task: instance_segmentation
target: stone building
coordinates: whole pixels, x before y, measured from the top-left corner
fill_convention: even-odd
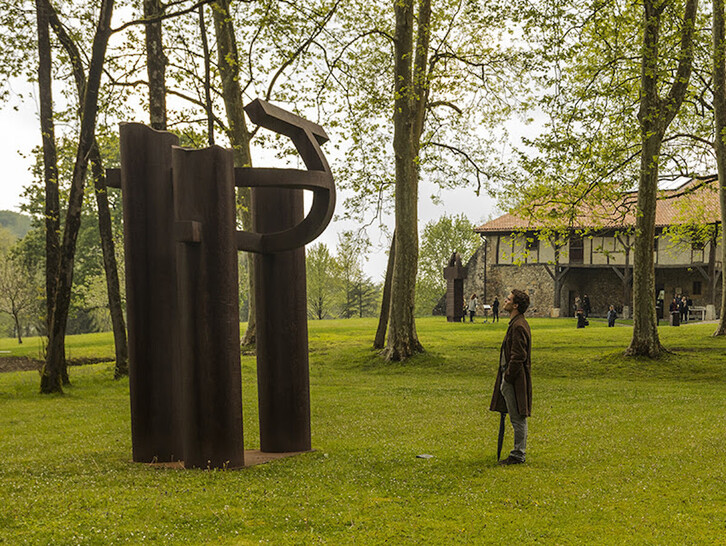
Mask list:
[[[610,212],[604,216],[591,210],[581,213],[568,229],[558,231],[556,236],[542,224],[507,213],[474,229],[482,238],[483,244],[467,264],[468,276],[464,285],[464,294],[477,293],[481,301],[490,304],[497,295],[501,303],[512,288],[526,289],[531,297],[531,311],[534,316],[574,316],[575,298],[589,295],[593,316],[605,316],[610,305],[614,305],[621,316],[629,317],[632,298],[632,255],[635,193],[626,196],[623,202],[630,212],[617,217]],[[721,292],[720,234],[703,242],[696,237],[684,237],[683,225],[710,226],[713,233],[720,224],[720,211],[717,183],[691,181],[678,188],[660,192],[656,214],[656,235],[654,256],[656,293],[652,296],[667,309],[674,295],[685,295],[692,300],[694,311],[692,315],[707,319],[715,318],[720,306]],[[681,226],[680,234],[674,231],[673,226]]]

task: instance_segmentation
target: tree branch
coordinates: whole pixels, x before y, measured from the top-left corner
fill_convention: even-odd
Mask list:
[[[681,138],[687,138],[703,144],[710,148],[714,148],[715,144],[714,142],[696,135],[683,133],[678,133],[663,139],[663,142],[667,142]]]
[[[491,176],[479,167],[479,165],[464,151],[456,147],[447,144],[436,142],[430,141],[428,144],[450,150],[455,153],[464,157],[468,163],[470,163],[474,168],[476,172],[477,181],[477,185],[476,194],[479,195],[481,188],[482,183],[480,175],[485,175],[489,179],[491,179]]]
[[[310,45],[320,33],[321,33],[336,11],[342,0],[336,0],[336,2],[320,22],[317,23],[317,27],[313,32],[278,69],[270,82],[266,95],[266,100],[269,101],[271,97],[274,86],[277,80],[287,67],[295,61]]]
[[[427,108],[431,110],[439,106],[445,106],[451,108],[459,114],[463,114],[463,111],[459,107],[452,103],[447,101],[436,101],[428,103]]]
[[[200,0],[190,7],[179,11],[148,18],[136,19],[128,22],[114,29],[110,29],[112,34],[122,31],[131,26],[143,24],[145,25],[154,23],[196,11],[200,7],[215,1],[213,0]],[[183,3],[183,0],[169,3],[166,7],[175,6]]]

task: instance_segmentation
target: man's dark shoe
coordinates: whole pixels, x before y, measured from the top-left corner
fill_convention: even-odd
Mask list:
[[[498,462],[498,465],[501,466],[514,465],[519,464],[523,464],[526,462],[523,460],[518,459],[511,457],[513,456],[508,456],[507,458]]]

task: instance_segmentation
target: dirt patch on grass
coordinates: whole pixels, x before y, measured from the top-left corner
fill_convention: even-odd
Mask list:
[[[18,371],[41,370],[45,361],[28,357],[12,356],[0,356],[0,373]],[[110,361],[113,358],[73,358],[68,360],[68,366],[78,366]]]

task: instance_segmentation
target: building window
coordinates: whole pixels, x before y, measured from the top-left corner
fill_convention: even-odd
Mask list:
[[[525,247],[528,252],[534,254],[538,253],[539,247],[539,240],[536,233],[527,233],[525,237]]]
[[[693,284],[692,295],[701,295],[702,293],[702,285],[701,281],[694,281]]]
[[[577,263],[582,264],[584,260],[584,244],[582,236],[573,235],[569,241],[569,259],[570,263]]]

